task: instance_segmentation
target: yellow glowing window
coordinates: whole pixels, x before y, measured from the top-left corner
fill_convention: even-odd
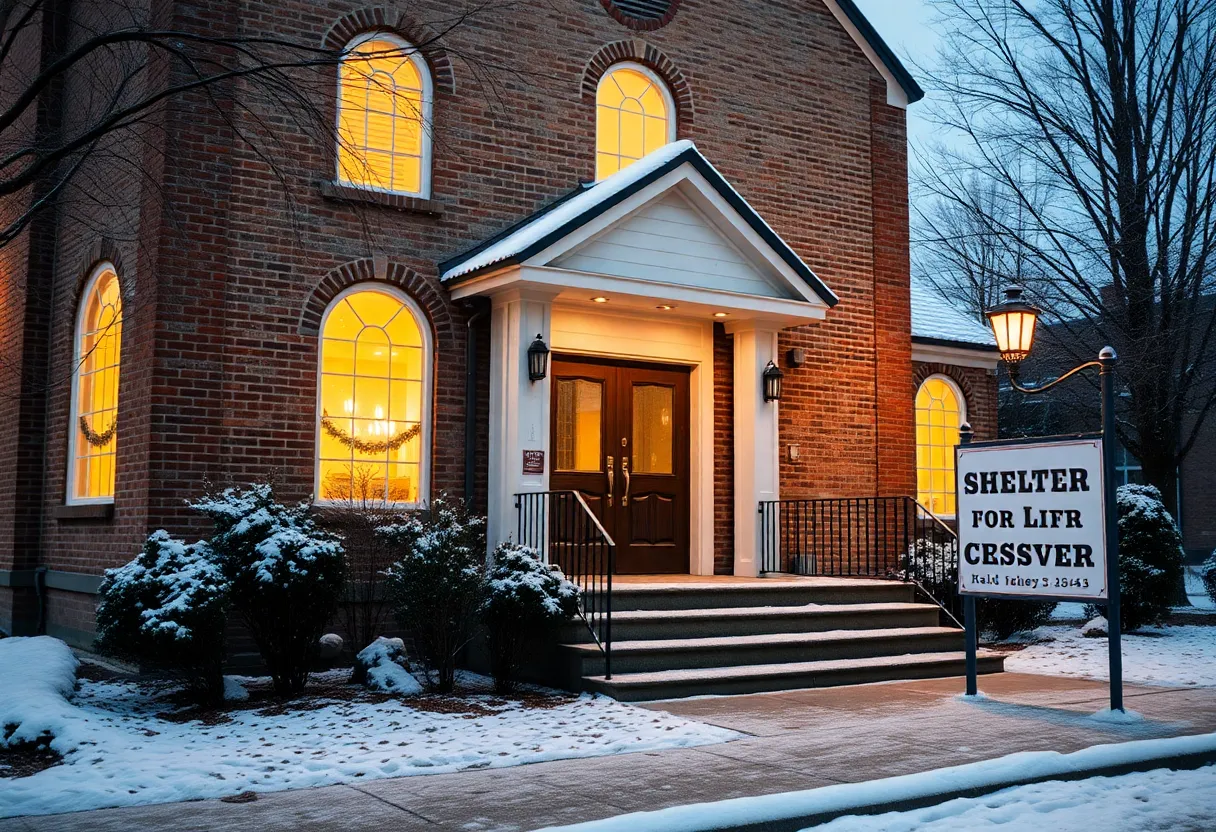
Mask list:
[[[425,495],[425,469],[427,409],[426,382],[429,364],[429,341],[413,309],[398,296],[381,288],[367,288],[344,295],[329,308],[322,328],[318,431],[317,495],[322,500],[339,502],[417,504]]]
[[[378,34],[355,42],[348,48],[340,66],[338,117],[338,178],[342,182],[357,186],[426,197],[429,189],[429,163],[430,81],[425,65],[415,50],[403,41],[386,34]]]
[[[918,500],[933,513],[944,516],[952,516],[956,513],[954,450],[959,440],[959,430],[963,417],[961,395],[952,383],[940,377],[930,377],[919,387],[915,404],[917,447]]]
[[[622,65],[610,70],[600,81],[597,92],[597,180],[606,178],[674,139],[674,109],[668,90],[654,75],[640,66]]]
[[[603,387],[600,382],[581,379],[558,379],[555,383],[557,402],[556,469],[562,471],[599,472],[603,467],[602,459]]]
[[[114,496],[122,315],[122,302],[118,278],[112,266],[104,264],[95,271],[83,294],[75,345],[75,370],[71,435],[71,466],[69,474],[69,502],[110,502]]]

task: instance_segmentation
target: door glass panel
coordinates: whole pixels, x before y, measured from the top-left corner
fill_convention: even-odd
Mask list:
[[[632,447],[634,472],[646,474],[673,474],[673,388],[656,385],[634,384],[633,389]]]
[[[560,471],[597,472],[602,470],[601,461],[603,386],[600,382],[581,379],[556,379],[557,413],[556,440],[556,469]]]

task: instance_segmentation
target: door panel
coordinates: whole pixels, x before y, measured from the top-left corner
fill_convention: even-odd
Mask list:
[[[553,364],[552,445],[554,449],[551,488],[580,490],[617,544],[617,571],[623,573],[688,572],[689,440],[689,371],[650,365],[613,363],[555,358]]]

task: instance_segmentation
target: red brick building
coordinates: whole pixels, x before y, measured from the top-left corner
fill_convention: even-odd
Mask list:
[[[618,536],[622,571],[757,574],[758,502],[780,498],[917,494],[916,394],[927,377],[951,379],[958,401],[937,407],[948,421],[966,413],[982,435],[996,434],[988,342],[913,334],[910,307],[905,109],[922,91],[849,0],[754,2],[572,0],[472,15],[451,27],[453,3],[263,0],[151,1],[147,19],[165,29],[214,36],[267,36],[344,53],[314,104],[334,130],[322,135],[261,101],[251,80],[232,93],[249,107],[215,108],[205,89],[173,97],[155,112],[155,130],[130,140],[117,133],[109,150],[143,172],[96,159],[15,243],[0,249],[6,374],[0,428],[9,453],[0,458],[0,629],[89,641],[98,575],[131,557],[151,530],[204,531],[183,502],[211,483],[274,477],[283,497],[331,500],[372,496],[409,507],[444,492],[472,496],[500,540],[516,528],[515,493],[579,488]],[[94,76],[49,91],[31,131],[71,124]],[[31,68],[66,34],[48,19],[21,40]],[[529,348],[538,338],[550,352],[542,379],[529,377]],[[763,378],[770,364],[783,372],[781,400],[766,401]],[[73,15],[104,15],[104,4],[75,4]]]

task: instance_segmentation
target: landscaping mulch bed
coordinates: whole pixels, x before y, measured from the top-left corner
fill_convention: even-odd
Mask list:
[[[62,763],[62,756],[42,743],[24,743],[10,748],[0,748],[0,778],[20,778],[30,776]]]

